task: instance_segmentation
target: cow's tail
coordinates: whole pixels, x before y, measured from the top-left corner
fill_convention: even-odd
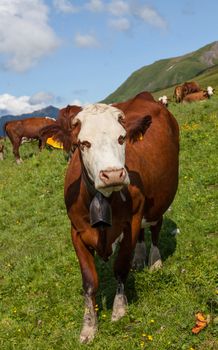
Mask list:
[[[6,122],[4,125],[3,129],[4,133],[4,136],[7,136],[5,135],[9,136],[8,133],[7,128],[7,124],[8,126],[9,122]]]

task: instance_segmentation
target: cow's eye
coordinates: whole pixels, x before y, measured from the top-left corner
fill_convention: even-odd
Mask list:
[[[83,141],[81,142],[80,140],[79,145],[79,146],[82,151],[86,148],[90,148],[91,147],[91,143],[88,141]]]
[[[118,143],[121,145],[125,142],[126,136],[124,136],[120,135],[118,139]]]

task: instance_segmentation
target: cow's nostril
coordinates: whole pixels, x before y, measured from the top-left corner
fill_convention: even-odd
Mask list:
[[[104,181],[110,180],[109,179],[109,177],[107,173],[103,171],[101,171],[100,174],[100,178]]]
[[[126,174],[124,169],[122,169],[120,173],[120,178],[125,178]]]

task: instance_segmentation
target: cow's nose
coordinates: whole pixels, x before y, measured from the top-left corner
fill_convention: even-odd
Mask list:
[[[126,175],[126,171],[123,167],[122,169],[110,170],[108,170],[100,171],[99,176],[102,182],[106,185],[112,185],[121,184],[123,183],[125,179],[127,174]]]

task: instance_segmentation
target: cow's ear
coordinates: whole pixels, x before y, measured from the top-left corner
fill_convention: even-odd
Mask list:
[[[140,140],[142,138],[146,131],[149,127],[152,122],[152,117],[149,115],[133,120],[132,121],[127,127],[127,137],[129,140],[129,141],[133,143]]]
[[[78,143],[78,135],[80,131],[81,127],[81,121],[78,119],[76,118],[72,120],[72,129],[71,133],[72,141],[73,145],[77,145]]]

